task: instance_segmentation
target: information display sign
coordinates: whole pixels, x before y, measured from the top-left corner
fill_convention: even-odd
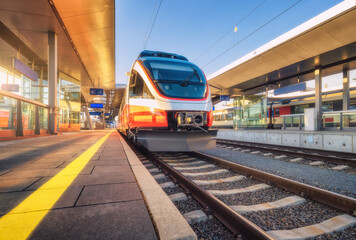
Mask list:
[[[101,103],[90,103],[90,108],[103,108],[103,104]]]
[[[220,95],[220,101],[230,101],[230,96],[228,95]]]
[[[103,114],[100,112],[89,112],[89,115],[96,116],[100,116]]]
[[[17,84],[1,84],[1,89],[11,92],[19,92],[19,85]]]
[[[99,88],[90,88],[90,95],[103,95],[104,92],[103,89]]]

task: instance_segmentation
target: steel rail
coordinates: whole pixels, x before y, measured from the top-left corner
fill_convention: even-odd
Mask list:
[[[301,157],[312,160],[321,161],[326,161],[331,163],[342,164],[354,167],[356,167],[356,160],[351,159],[349,158],[333,156],[337,153],[331,151],[324,151],[324,153],[329,155],[322,155],[318,152],[312,153],[310,149],[306,150],[305,148],[289,147],[283,146],[279,146],[267,144],[253,143],[245,143],[232,140],[225,140],[219,139],[216,143],[221,143],[232,146],[239,147],[245,147],[257,150],[261,150],[281,154],[287,154],[291,156],[297,157]],[[299,152],[302,151],[307,151],[310,153],[304,152]],[[251,145],[257,144],[261,146]],[[281,149],[273,149],[277,147]]]
[[[356,199],[339,194],[319,188],[306,184],[295,181],[289,179],[265,172],[251,168],[235,163],[219,158],[205,154],[196,152],[192,152],[191,155],[198,158],[207,160],[230,169],[239,173],[251,176],[256,179],[265,182],[269,184],[273,184],[281,188],[299,195],[303,197],[307,196],[314,200],[341,210],[346,211],[351,214],[356,214]]]
[[[266,232],[246,218],[232,209],[227,205],[213,195],[208,192],[187,178],[176,170],[171,167],[163,161],[149,151],[143,147],[138,147],[129,142],[125,136],[123,136],[126,141],[132,149],[136,150],[159,165],[164,171],[180,185],[185,189],[189,191],[196,200],[200,202],[204,206],[208,206],[214,216],[218,219],[229,229],[234,233],[238,233],[242,235],[247,239],[273,240]]]

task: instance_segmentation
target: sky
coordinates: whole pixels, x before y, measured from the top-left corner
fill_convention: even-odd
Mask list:
[[[125,73],[129,72],[139,53],[144,49],[169,52],[183,55],[203,70],[206,77],[248,53],[339,3],[342,0],[161,0],[123,0],[115,0],[115,24],[116,44],[115,48],[116,84],[126,84],[128,79]],[[159,11],[154,22],[158,7]]]

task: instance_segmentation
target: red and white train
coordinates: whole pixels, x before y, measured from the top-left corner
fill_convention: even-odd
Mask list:
[[[151,151],[192,151],[206,149],[215,147],[216,141],[216,131],[209,129],[212,124],[212,102],[206,78],[202,71],[195,65],[190,62],[184,57],[180,55],[168,53],[152,51],[143,51],[133,65],[129,74],[130,78],[120,107],[118,129],[125,134],[130,139],[143,145]]]

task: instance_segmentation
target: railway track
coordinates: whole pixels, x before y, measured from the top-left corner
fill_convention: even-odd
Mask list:
[[[278,146],[269,144],[251,143],[238,141],[218,139],[217,142],[218,144],[232,147],[236,149],[237,148],[251,149],[251,150],[269,153],[278,154],[284,156],[297,157],[295,158],[306,159],[316,161],[320,161],[337,164],[340,164],[356,168],[356,155],[352,153],[348,153],[331,151],[324,151],[314,149],[302,148],[286,146]]]
[[[334,193],[267,173],[249,168],[210,156],[195,152],[190,154],[164,153],[156,154],[140,149],[145,158],[149,159],[193,197],[198,201],[212,214],[236,235],[241,234],[244,239],[294,239],[290,236],[314,237],[322,235],[320,239],[346,239],[355,237],[356,219],[353,215],[356,210],[356,200],[339,194]],[[161,186],[170,185],[163,181]],[[307,231],[310,235],[304,235]]]

